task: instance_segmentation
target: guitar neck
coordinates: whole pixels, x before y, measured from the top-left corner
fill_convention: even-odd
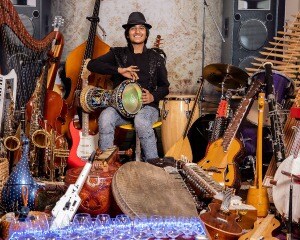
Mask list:
[[[256,80],[257,81],[254,81],[250,89],[242,100],[233,118],[224,134],[222,145],[225,152],[227,151],[232,141],[236,134],[237,130],[238,130],[241,123],[244,118],[247,111],[252,101],[252,97],[257,93],[260,88],[262,84],[260,81]]]
[[[264,111],[265,94],[264,93],[260,93],[258,99],[258,122],[257,139],[256,158],[256,167],[255,184],[256,187],[258,183],[258,188],[261,189],[262,187],[262,147],[263,131]]]

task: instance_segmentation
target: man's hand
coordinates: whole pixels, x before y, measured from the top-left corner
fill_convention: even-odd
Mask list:
[[[125,77],[126,78],[132,79],[134,80],[138,80],[139,78],[136,72],[140,71],[139,70],[137,66],[130,66],[126,68],[120,68],[119,66],[118,71],[118,73]]]
[[[143,88],[142,91],[143,91],[142,96],[142,100],[143,104],[148,104],[154,101],[154,97],[148,90]]]

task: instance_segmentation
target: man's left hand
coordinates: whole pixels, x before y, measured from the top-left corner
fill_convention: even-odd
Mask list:
[[[143,91],[142,96],[142,100],[143,104],[148,104],[154,101],[154,97],[148,90],[143,88],[142,91]]]

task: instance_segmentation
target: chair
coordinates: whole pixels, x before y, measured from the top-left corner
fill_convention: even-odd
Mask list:
[[[141,147],[140,140],[137,134],[135,134],[136,138],[135,149],[135,160],[137,161],[141,161]],[[131,130],[132,131],[136,129],[134,128],[133,124],[124,124],[117,127],[119,127],[119,128],[127,130]],[[154,129],[162,125],[162,122],[160,121],[158,121],[156,122],[152,125],[153,130]]]

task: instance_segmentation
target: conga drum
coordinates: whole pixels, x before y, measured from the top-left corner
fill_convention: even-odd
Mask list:
[[[161,110],[162,125],[161,130],[163,150],[165,155],[169,149],[176,143],[179,138],[183,136],[186,127],[194,105],[196,96],[194,95],[180,95],[170,94],[165,97],[162,103]],[[199,117],[199,107],[196,107],[193,116],[191,124],[195,122]]]

